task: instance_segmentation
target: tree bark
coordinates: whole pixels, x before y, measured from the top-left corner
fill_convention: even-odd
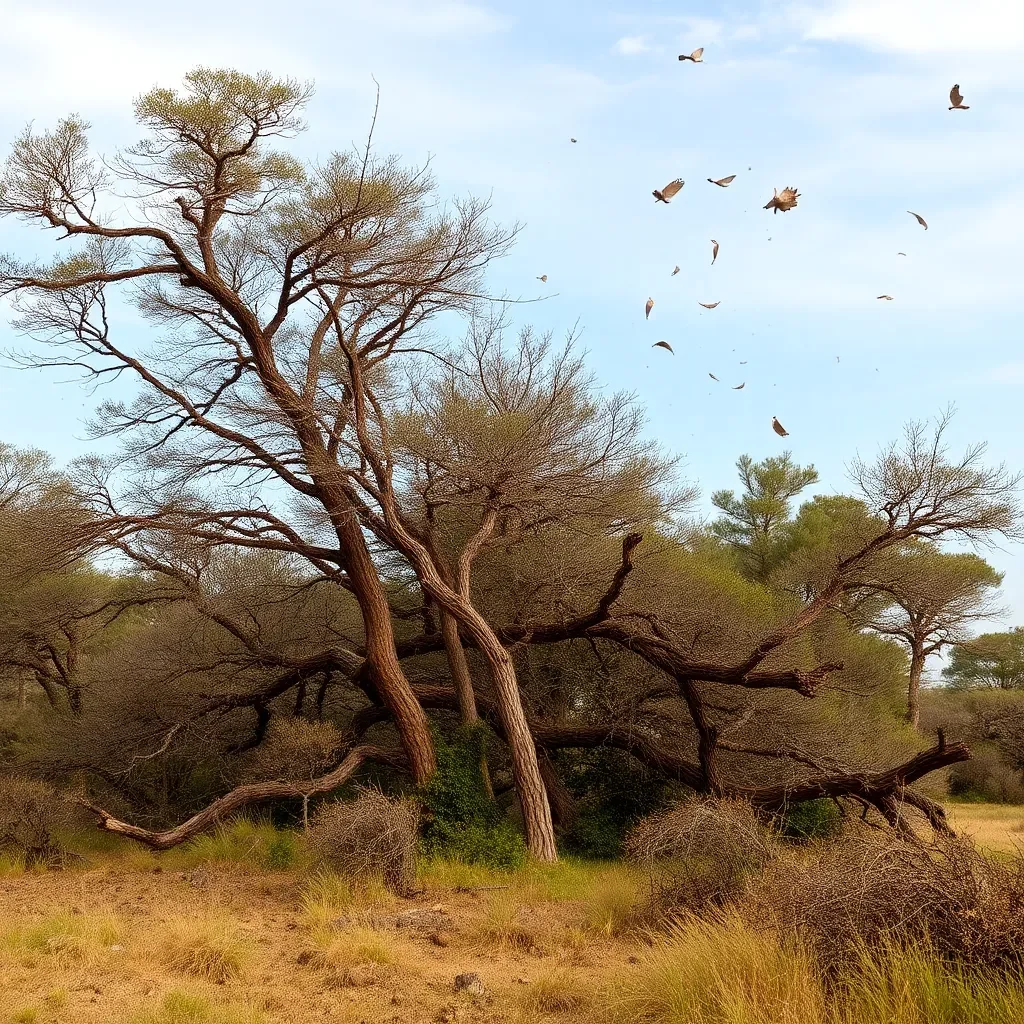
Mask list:
[[[351,749],[336,769],[325,775],[311,780],[291,782],[276,781],[242,785],[230,791],[178,826],[161,832],[151,831],[119,820],[109,812],[82,798],[73,800],[99,817],[98,826],[103,830],[132,839],[157,850],[165,850],[176,846],[211,827],[239,808],[254,803],[268,800],[311,796],[332,791],[343,784],[368,760],[404,767],[407,759],[396,752],[369,745],[361,745]]]
[[[457,621],[445,610],[440,610],[440,625],[447,659],[459,705],[460,718],[463,725],[471,726],[480,721],[469,666],[459,633]],[[488,799],[494,801],[494,793],[487,762],[486,754],[482,749],[480,759],[480,769],[483,786]]]
[[[909,676],[907,700],[906,721],[915,729],[919,729],[920,713],[919,689],[925,661],[922,643],[915,639],[911,645],[911,663]]]
[[[364,623],[366,650],[365,654],[371,680],[382,700],[392,712],[401,741],[409,761],[410,771],[415,783],[421,787],[428,782],[436,767],[436,755],[426,714],[416,697],[397,657],[391,612],[378,572],[371,559],[362,533],[353,510],[343,495],[339,495],[338,504],[331,503],[336,511],[344,505],[341,515],[334,512],[332,516],[353,593],[359,604]]]

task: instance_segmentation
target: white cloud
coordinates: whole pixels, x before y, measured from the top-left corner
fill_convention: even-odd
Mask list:
[[[627,36],[619,39],[615,44],[614,49],[619,53],[626,56],[635,56],[650,51],[651,47],[647,44],[644,36]]]
[[[959,0],[833,0],[822,7],[794,6],[790,11],[798,23],[803,22],[805,39],[858,44],[878,51],[923,55],[1019,51],[1024,44],[1024,7],[1019,0],[973,0],[968,5]]]

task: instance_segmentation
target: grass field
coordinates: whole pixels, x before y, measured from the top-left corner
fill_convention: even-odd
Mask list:
[[[1024,849],[1024,806],[981,803],[948,802],[945,806],[949,818],[955,830],[972,837],[981,848],[1001,853],[1010,853]]]
[[[322,1021],[376,1024],[581,1024],[587,1022],[670,1024],[1001,1024],[1024,1020],[1024,979],[971,981],[918,953],[866,961],[858,977],[837,994],[826,994],[806,955],[736,919],[686,925],[656,937],[625,928],[645,889],[644,879],[628,866],[565,862],[556,867],[497,872],[439,861],[421,866],[419,895],[403,901],[374,886],[356,893],[337,876],[312,874],[297,861],[289,868],[276,867],[289,840],[267,828],[241,822],[183,849],[160,855],[105,840],[86,852],[88,862],[61,872],[25,872],[10,863],[0,873],[0,1024],[271,1024]],[[995,849],[1007,849],[1023,810],[955,804],[953,819]],[[413,909],[447,916],[444,924],[419,933],[390,926],[388,916]],[[453,991],[455,975],[476,971],[484,984],[484,996]]]

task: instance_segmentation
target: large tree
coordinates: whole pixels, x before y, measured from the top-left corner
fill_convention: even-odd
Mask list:
[[[985,633],[955,647],[942,674],[947,686],[958,689],[987,689],[1024,690],[1024,627],[1015,627],[1007,632]]]

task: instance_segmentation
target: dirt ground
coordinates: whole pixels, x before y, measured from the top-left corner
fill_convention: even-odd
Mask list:
[[[0,1021],[24,1024],[59,1022],[149,1024],[248,1024],[282,1021],[501,1022],[587,1019],[601,983],[628,960],[635,945],[612,938],[614,911],[602,921],[564,889],[573,881],[561,879],[562,892],[522,891],[510,886],[465,891],[427,879],[426,891],[401,901],[380,892],[335,900],[294,871],[270,873],[216,866],[180,871],[111,867],[0,878],[0,963],[3,973]],[[473,984],[457,995],[453,984],[457,974],[478,974],[484,993]],[[395,916],[425,923],[424,927],[395,927]]]

